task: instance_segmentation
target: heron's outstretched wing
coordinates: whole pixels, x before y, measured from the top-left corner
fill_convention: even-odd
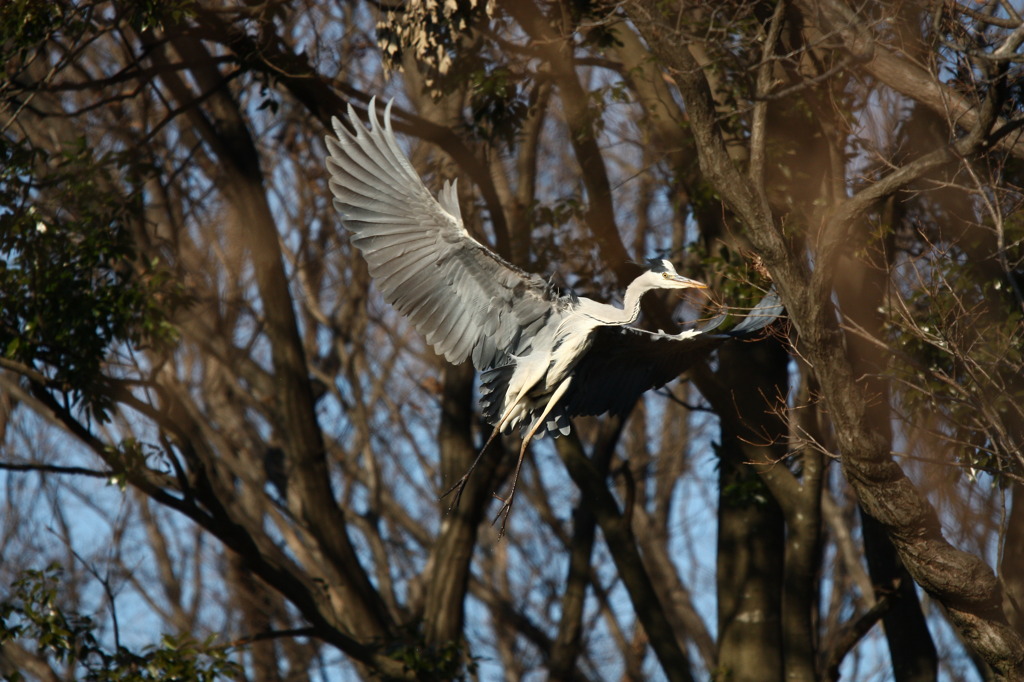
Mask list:
[[[731,339],[751,337],[779,317],[784,309],[773,290],[733,329],[724,333],[710,333],[722,323],[722,318],[715,318],[700,330],[686,331],[676,335],[650,332],[630,327],[608,326],[595,329],[592,346],[576,366],[572,386],[561,406],[568,416],[597,415],[607,412],[625,415],[645,391],[663,386],[691,367],[724,342]]]
[[[343,222],[366,261],[371,275],[386,300],[408,317],[440,355],[457,364],[470,357],[480,370],[507,359],[510,352],[522,352],[521,342],[556,310],[556,296],[540,277],[520,271],[471,237],[462,223],[455,183],[445,183],[437,201],[428,191],[397,143],[390,122],[390,101],[386,107],[381,125],[372,100],[368,109],[369,129],[360,121],[350,105],[348,114],[354,133],[347,130],[337,118],[332,120],[337,139],[327,136],[329,183]]]

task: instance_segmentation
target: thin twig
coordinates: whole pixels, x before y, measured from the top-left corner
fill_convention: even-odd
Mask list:
[[[53,473],[67,475],[79,475],[96,478],[109,479],[117,474],[113,471],[104,471],[94,470],[82,467],[74,467],[51,465],[35,463],[17,463],[0,461],[0,470],[28,472]]]
[[[758,70],[753,117],[751,128],[750,155],[749,178],[764,200],[763,176],[765,159],[765,130],[767,118],[767,98],[763,96],[768,91],[771,78],[772,63],[771,59],[782,28],[786,0],[778,0],[769,25],[769,32],[764,42],[761,63]]]

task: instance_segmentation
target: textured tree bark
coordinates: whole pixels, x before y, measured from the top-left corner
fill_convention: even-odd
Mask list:
[[[919,62],[905,55],[900,55],[875,41],[864,21],[841,0],[798,0],[796,4],[811,23],[808,33],[809,40],[817,44],[828,38],[841,40],[847,52],[861,62],[868,73],[901,94],[928,107],[938,115],[953,121],[963,130],[970,130],[978,126],[980,113],[976,105],[954,88],[940,81],[937,75],[922,67]],[[1018,158],[1024,157],[1024,142],[1019,133],[998,139],[996,147]],[[1006,125],[1006,121],[1000,120],[997,125]]]
[[[871,516],[862,512],[861,517],[864,548],[873,587],[877,598],[881,599],[888,595],[892,597],[890,606],[881,617],[888,642],[894,678],[897,682],[935,680],[938,675],[936,650],[928,629],[912,579],[900,561],[882,526]]]
[[[663,604],[648,575],[630,528],[606,482],[606,477],[584,453],[575,431],[567,437],[557,439],[556,447],[571,476],[589,505],[597,519],[622,580],[631,598],[639,620],[647,634],[651,645],[667,677],[672,681],[688,682],[693,680],[691,665],[685,650],[680,645],[665,613]]]
[[[998,675],[1008,680],[1024,676],[1024,641],[1008,624],[1002,612],[1002,590],[991,568],[974,555],[955,549],[943,537],[934,510],[891,458],[888,440],[873,427],[864,407],[870,400],[845,354],[845,342],[829,298],[832,272],[816,272],[813,283],[810,263],[801,249],[791,251],[775,223],[761,187],[754,187],[731,161],[726,151],[706,80],[690,53],[678,47],[686,41],[674,26],[679,6],[655,0],[635,0],[626,10],[654,53],[675,80],[685,104],[697,144],[701,168],[713,186],[749,229],[752,242],[771,274],[800,337],[800,351],[814,369],[833,422],[844,473],[867,512],[885,527],[903,562],[918,584],[945,606],[952,622],[969,646],[990,664]],[[842,223],[826,226],[826,233],[845,236],[851,222],[874,201],[955,156],[939,149],[927,162],[911,164],[889,174],[858,200],[856,196],[835,209],[828,220]],[[831,253],[825,253],[816,266],[832,264]],[[971,144],[984,138],[984,132],[962,141]]]
[[[876,598],[893,597],[882,617],[895,679],[899,682],[925,682],[936,679],[938,672],[938,656],[912,578],[900,560],[884,528],[861,508],[861,520],[864,550]],[[882,338],[882,319],[878,312],[886,293],[888,269],[888,263],[876,263],[872,268],[845,258],[839,261],[837,296],[843,316],[851,326],[861,329],[874,338]],[[878,347],[859,335],[849,335],[846,340],[849,357],[869,399],[865,409],[874,430],[891,445],[893,436],[889,420],[890,408],[890,389],[884,377],[886,358]],[[866,227],[854,235],[857,250],[890,254],[894,251],[888,243],[883,249],[869,243]]]
[[[424,636],[427,644],[442,645],[461,640],[464,615],[464,596],[468,591],[470,567],[478,529],[488,497],[487,491],[493,484],[493,474],[500,456],[500,448],[482,460],[470,480],[459,506],[445,515],[437,541],[433,547],[425,571]],[[476,453],[472,437],[472,394],[474,371],[468,363],[457,366],[446,366],[444,372],[441,422],[439,428],[439,447],[444,475],[441,484],[458,479],[473,460]],[[438,503],[445,511],[453,500],[443,499]]]
[[[225,193],[234,200],[240,215],[239,224],[246,225],[256,280],[263,304],[277,389],[279,425],[285,457],[289,502],[296,517],[302,519],[324,556],[323,567],[337,574],[328,582],[340,591],[335,606],[346,629],[365,637],[383,636],[389,629],[387,611],[361,565],[347,533],[347,523],[331,489],[320,428],[317,421],[306,365],[278,243],[278,235],[258,172],[257,156],[245,128],[223,120],[218,128],[227,136],[226,147],[244,149],[246,153],[222,159],[231,176],[232,190]]]
[[[228,568],[233,590],[245,616],[247,626],[253,636],[268,632],[273,628],[270,616],[271,605],[264,588],[244,566],[238,555],[230,555]],[[278,674],[277,657],[274,640],[259,640],[251,645],[253,675],[253,682],[279,682],[281,678]]]
[[[569,548],[570,558],[565,592],[561,601],[561,619],[558,632],[552,647],[548,665],[549,679],[554,682],[569,682],[577,678],[577,661],[582,651],[583,635],[583,617],[587,588],[590,583],[591,561],[597,526],[595,516],[584,502],[573,513],[573,534]]]
[[[783,680],[783,658],[781,613],[784,532],[781,512],[755,473],[744,464],[743,450],[734,443],[720,447],[720,492],[719,501],[716,580],[718,599],[718,654],[715,675],[723,680],[750,682]],[[732,438],[723,433],[723,439]]]
[[[722,419],[720,455],[717,561],[718,625],[718,676],[732,681],[783,680],[786,636],[782,627],[785,528],[782,511],[762,479],[749,463],[760,458],[748,450],[769,443],[777,459],[785,455],[783,425],[778,415],[771,412],[766,399],[776,395],[785,383],[785,361],[780,362],[777,344],[732,344],[719,350],[720,368],[716,375],[731,398],[721,406],[729,416]]]
[[[196,38],[172,35],[170,44],[198,62],[193,71],[199,89],[208,97],[202,110],[189,86],[173,71],[163,75],[163,81],[221,164],[223,191],[247,233],[235,235],[238,249],[248,248],[261,304],[274,374],[277,423],[273,424],[284,450],[288,503],[319,557],[318,566],[309,569],[323,571],[332,590],[315,594],[321,616],[344,631],[365,641],[385,637],[393,627],[386,607],[363,568],[347,533],[347,519],[334,498],[305,358],[283,262],[277,230],[264,187],[258,152],[232,95],[205,47]],[[153,59],[159,63],[163,47],[154,45]]]
[[[570,561],[566,581],[566,588],[561,601],[561,618],[557,635],[552,644],[549,659],[549,679],[567,682],[583,678],[578,666],[578,659],[583,651],[584,635],[584,614],[587,590],[591,588],[592,567],[591,563],[596,536],[597,518],[585,495],[573,514],[573,532],[569,546]],[[613,418],[599,430],[590,458],[595,470],[607,475],[609,466],[622,433],[622,420]]]
[[[588,95],[581,83],[569,47],[573,34],[572,28],[567,26],[556,27],[533,3],[513,0],[502,3],[504,7],[533,38],[538,49],[542,51],[551,69],[553,78],[559,93],[569,130],[569,138],[580,167],[590,206],[586,216],[588,226],[598,241],[603,261],[612,267],[621,284],[629,281],[629,255],[625,249],[616,223],[611,184],[605,162],[594,127],[594,118],[588,107]]]
[[[1009,623],[1024,637],[1024,485],[1016,482],[1011,488],[1011,506],[1006,523],[1005,549],[1000,569],[1006,591],[1003,608]]]
[[[759,390],[722,391],[717,382],[700,381],[701,389],[725,421],[732,420],[731,432],[741,434],[739,441],[743,450],[743,461],[757,473],[780,508],[785,522],[785,533],[780,620],[783,675],[786,680],[817,680],[821,677],[817,668],[817,631],[818,593],[807,586],[815,585],[821,560],[821,500],[824,469],[823,457],[817,452],[803,452],[799,479],[782,457],[797,454],[787,450],[779,402],[786,383],[786,364],[784,351],[777,343],[761,343],[751,353],[749,345],[732,349],[737,352],[746,351],[740,358],[730,360],[728,355],[722,356],[722,364],[741,370],[749,369],[750,361],[759,366],[762,377]]]

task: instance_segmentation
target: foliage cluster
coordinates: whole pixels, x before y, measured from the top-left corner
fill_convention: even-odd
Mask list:
[[[4,304],[0,314],[0,351],[4,358],[39,371],[73,403],[81,400],[103,420],[111,404],[108,396],[98,389],[103,361],[115,346],[123,343],[135,349],[169,344],[177,337],[169,317],[188,300],[184,288],[157,259],[143,260],[137,252],[132,225],[137,224],[142,204],[141,169],[135,168],[132,155],[111,152],[96,160],[82,137],[55,156],[3,142],[0,148],[0,288],[4,293]],[[115,171],[128,181],[128,191],[114,195]],[[60,196],[60,204],[51,200],[38,198]]]
[[[43,657],[69,666],[76,678],[88,682],[209,682],[232,677],[239,672],[238,666],[229,659],[229,647],[212,645],[212,640],[197,643],[188,636],[163,636],[158,644],[150,645],[136,652],[119,645],[113,652],[101,645],[96,635],[97,625],[91,617],[61,607],[59,594],[64,571],[59,565],[52,565],[43,570],[28,570],[13,583],[11,591],[0,604],[0,647],[7,643],[31,644]],[[19,672],[15,671],[4,675],[5,682],[23,682],[26,678]]]

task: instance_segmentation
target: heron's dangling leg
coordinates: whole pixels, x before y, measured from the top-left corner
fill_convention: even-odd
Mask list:
[[[511,509],[521,468],[527,447],[532,438],[545,421],[548,415],[567,390],[573,377],[569,376],[560,383],[552,393],[542,413],[536,420],[524,438],[520,451],[513,477],[512,484],[507,498],[503,499],[495,495],[496,498],[505,502],[492,523],[497,523],[498,519],[504,517],[499,532],[499,538],[504,535],[506,525]]]
[[[500,426],[494,428],[491,434],[468,469],[456,483],[441,495],[439,499],[443,499],[454,492],[456,493],[454,498],[447,511],[449,513],[454,509],[458,507],[463,491],[473,471],[478,464],[487,448],[498,434],[500,431]]]
[[[455,484],[439,497],[443,499],[453,492],[456,492],[455,498],[449,507],[448,513],[458,506],[461,496],[471,474],[479,462],[487,448],[498,434],[504,431],[507,427],[519,402],[513,402],[505,412],[496,425],[491,434],[469,468]]]

